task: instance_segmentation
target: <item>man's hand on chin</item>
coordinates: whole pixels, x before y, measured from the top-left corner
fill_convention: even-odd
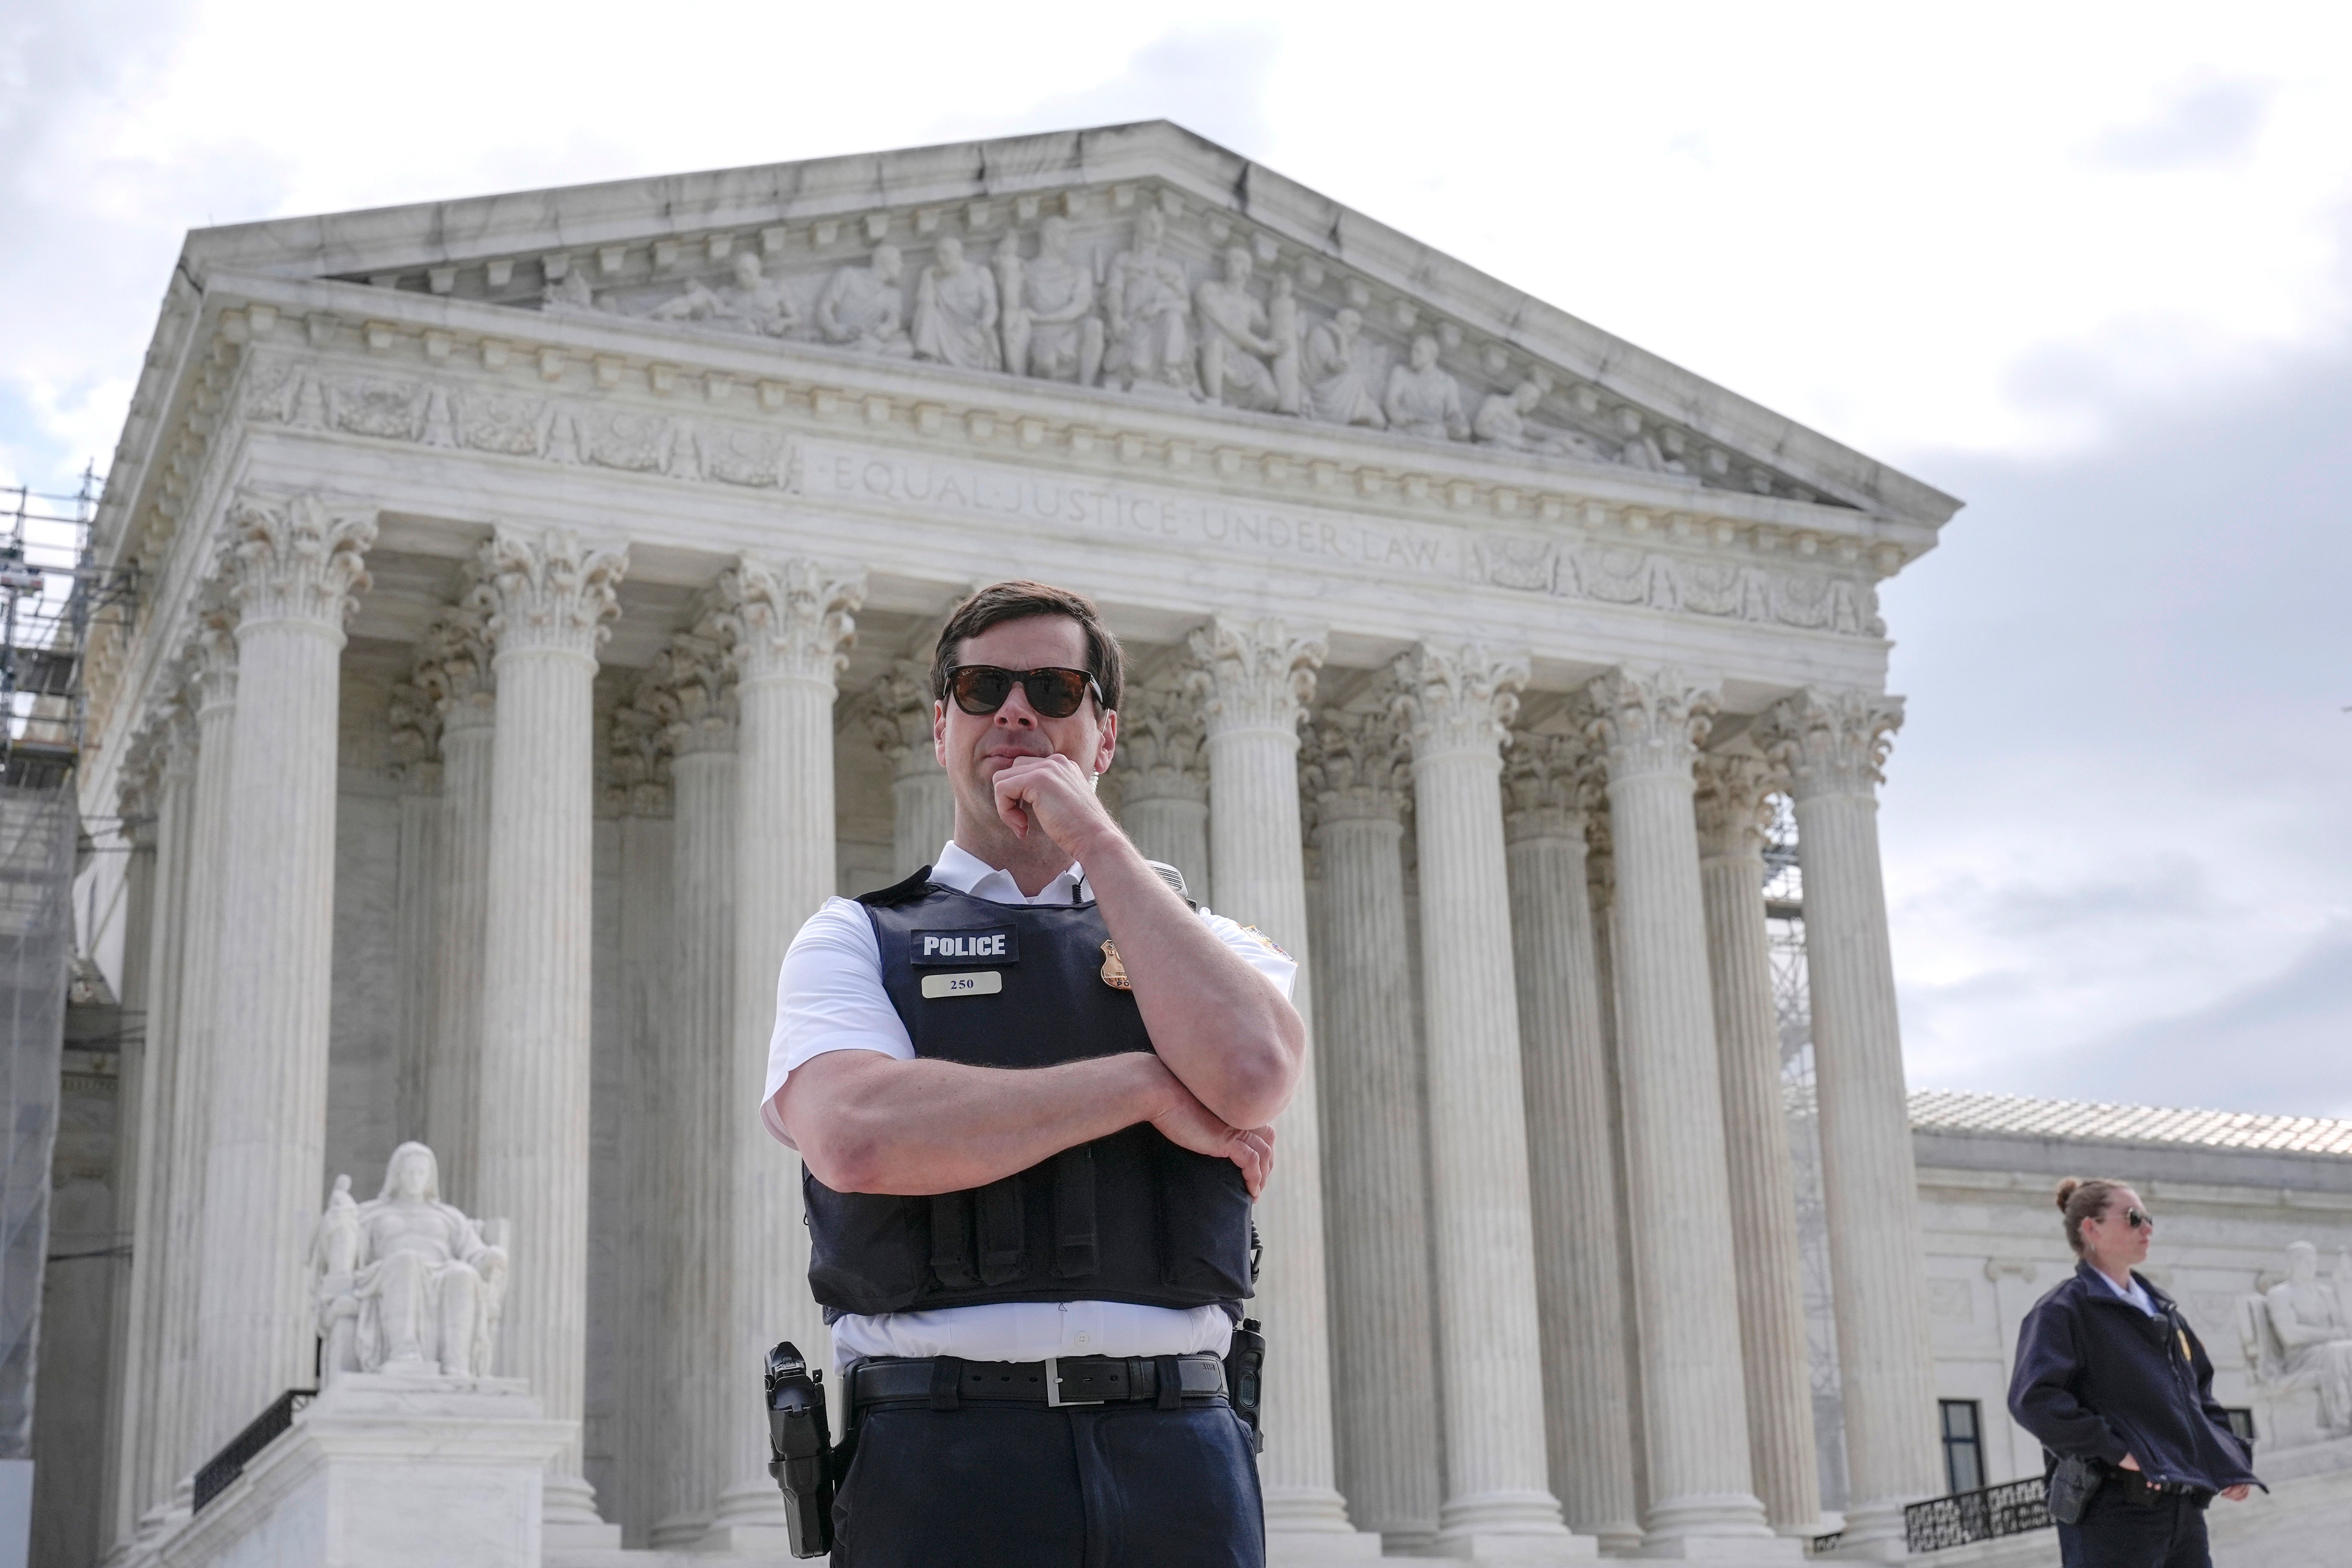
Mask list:
[[[1076,858],[1086,840],[1111,822],[1085,772],[1070,758],[1057,753],[1017,756],[994,774],[992,787],[998,816],[1020,837],[1026,840],[1033,826],[1043,831],[1053,842]]]

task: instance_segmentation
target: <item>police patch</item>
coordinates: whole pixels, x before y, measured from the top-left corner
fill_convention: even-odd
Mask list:
[[[1008,926],[943,931],[915,931],[908,934],[908,961],[913,967],[968,967],[977,963],[1012,963],[1019,962],[1017,929]]]

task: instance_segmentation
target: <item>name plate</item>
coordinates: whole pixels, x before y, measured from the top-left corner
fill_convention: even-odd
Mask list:
[[[1003,975],[998,971],[926,974],[921,981],[921,994],[927,999],[995,994],[1003,990]]]

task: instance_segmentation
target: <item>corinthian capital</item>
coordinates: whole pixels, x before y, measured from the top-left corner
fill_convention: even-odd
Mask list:
[[[608,767],[605,773],[607,809],[614,814],[647,817],[667,816],[671,811],[671,750],[667,739],[680,714],[674,695],[653,672],[641,679],[629,698],[611,711],[605,741]]]
[[[740,678],[746,681],[793,680],[833,689],[846,662],[845,649],[855,635],[855,613],[862,605],[866,582],[862,569],[801,558],[772,562],[745,556],[721,578],[718,595],[725,607],[722,616]]]
[[[738,715],[735,669],[716,626],[675,636],[656,658],[646,682],[660,691],[666,715],[662,741],[673,757],[736,749]]]
[[[1689,682],[1677,670],[1640,671],[1621,668],[1593,679],[1583,690],[1585,733],[1601,751],[1611,781],[1664,773],[1688,781],[1697,751],[1709,731],[1718,702],[1714,691]]]
[[[1295,742],[1298,725],[1314,691],[1318,671],[1328,650],[1321,634],[1296,629],[1274,616],[1251,620],[1219,614],[1191,632],[1187,645],[1194,665],[1183,689],[1199,702],[1207,733],[1212,736],[1251,731],[1274,731]]]
[[[242,626],[277,620],[305,621],[339,632],[370,582],[362,559],[377,534],[373,510],[333,505],[314,493],[280,500],[241,496],[230,511],[231,595]]]
[[[500,528],[481,548],[478,559],[481,582],[472,595],[476,606],[488,611],[486,631],[499,655],[540,650],[573,653],[592,658],[608,633],[607,623],[617,616],[616,588],[626,569],[626,552],[592,547],[568,530],[549,530],[533,535]]]
[[[438,713],[441,733],[488,726],[495,717],[495,689],[488,613],[477,603],[467,602],[445,607],[430,625],[419,644],[411,682],[431,700]]]
[[[1518,710],[1518,692],[1531,673],[1527,658],[1496,653],[1477,644],[1455,645],[1425,642],[1398,658],[1393,667],[1402,714],[1409,723],[1414,759],[1418,763],[1446,756],[1466,755],[1498,763],[1500,749],[1509,740],[1510,725]]]
[[[1123,803],[1157,799],[1206,800],[1209,782],[1205,752],[1206,721],[1199,699],[1189,688],[1189,676],[1128,684],[1121,704],[1115,767]]]
[[[1402,715],[1394,704],[1367,713],[1327,709],[1307,724],[1302,747],[1301,781],[1310,827],[1345,821],[1401,822],[1409,798],[1410,757]]]
[[[1869,795],[1884,779],[1883,767],[1904,712],[1902,698],[1859,691],[1808,688],[1769,708],[1758,723],[1758,737],[1769,755],[1789,771],[1792,795],[1799,799],[1839,794]]]
[[[1506,761],[1504,778],[1507,838],[1513,840],[1561,837],[1584,838],[1587,816],[1597,789],[1597,761],[1585,737],[1579,734],[1546,734],[1520,731],[1513,735]]]
[[[895,778],[929,773],[936,766],[933,731],[933,700],[929,681],[930,667],[925,660],[899,658],[866,689],[862,706],[865,721],[876,745],[891,764]]]
[[[1707,859],[1760,858],[1771,816],[1770,796],[1781,781],[1780,769],[1763,757],[1740,753],[1701,752],[1696,763],[1695,805],[1701,856]]]
[[[188,672],[191,710],[197,713],[228,708],[236,702],[238,669],[235,632],[237,618],[225,581],[198,608],[194,626],[183,650],[182,662]]]

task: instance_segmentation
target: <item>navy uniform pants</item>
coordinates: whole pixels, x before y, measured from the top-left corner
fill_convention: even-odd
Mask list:
[[[2188,1494],[2147,1493],[2112,1479],[2091,1497],[2079,1523],[2057,1525],[2063,1568],[2210,1568],[2205,1512]]]
[[[1150,1404],[1070,1407],[971,1403],[950,1411],[908,1403],[869,1406],[861,1413],[856,1447],[835,1500],[833,1568],[1263,1568],[1265,1555],[1259,1479],[1246,1428],[1222,1398],[1163,1411]]]

